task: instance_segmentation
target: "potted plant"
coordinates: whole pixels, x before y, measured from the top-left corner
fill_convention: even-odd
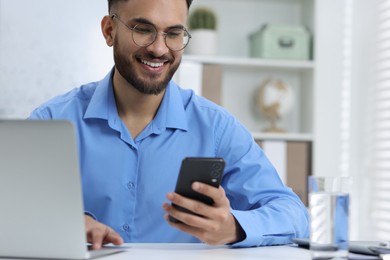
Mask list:
[[[201,55],[213,55],[216,53],[217,45],[217,35],[216,31],[217,25],[217,19],[215,13],[211,9],[204,7],[199,7],[193,10],[190,14],[188,24],[188,28],[192,37],[190,42],[187,48],[188,54]]]

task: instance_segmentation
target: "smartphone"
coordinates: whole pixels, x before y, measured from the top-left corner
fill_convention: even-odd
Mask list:
[[[204,183],[218,188],[221,182],[222,177],[225,165],[223,158],[203,157],[188,157],[183,159],[180,170],[176,185],[175,192],[183,196],[200,201],[209,205],[211,205],[214,203],[211,198],[202,194],[195,192],[191,187],[192,183],[196,181]],[[180,210],[193,214],[196,214],[182,207],[172,204],[172,205]],[[170,221],[178,223],[179,221],[169,215]]]

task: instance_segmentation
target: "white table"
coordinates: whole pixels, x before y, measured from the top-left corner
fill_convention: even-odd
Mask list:
[[[308,250],[290,246],[274,246],[250,248],[232,248],[225,246],[210,246],[203,244],[125,244],[126,252],[121,253],[105,257],[99,259],[110,260],[138,259],[140,260],[159,259],[176,260],[215,260],[220,259],[229,260],[233,259],[246,260],[263,260],[281,259],[296,260],[310,260],[311,258]]]

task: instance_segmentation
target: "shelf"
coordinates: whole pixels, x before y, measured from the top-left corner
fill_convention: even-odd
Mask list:
[[[272,133],[256,132],[252,132],[252,136],[257,140],[272,140],[291,141],[305,141],[312,142],[313,140],[313,135],[311,134],[307,134],[287,133]]]
[[[183,55],[183,61],[189,61],[202,63],[209,64],[215,64],[227,66],[255,67],[274,68],[282,69],[303,70],[310,70],[314,69],[314,62],[310,60],[309,61],[291,60],[271,60],[255,58],[242,58],[236,57],[214,56],[207,56],[187,55]]]

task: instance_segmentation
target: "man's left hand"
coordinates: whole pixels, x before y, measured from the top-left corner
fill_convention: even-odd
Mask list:
[[[211,245],[217,245],[233,243],[243,240],[245,237],[245,233],[239,224],[231,213],[230,203],[225,194],[224,190],[221,186],[218,188],[198,182],[194,182],[192,185],[193,190],[199,193],[201,193],[213,199],[214,203],[213,205],[208,205],[199,201],[187,198],[173,192],[169,192],[167,195],[167,199],[177,205],[196,213],[197,215],[184,212],[177,209],[168,203],[164,203],[163,208],[167,213],[164,217],[170,225],[180,230],[196,237],[205,243]],[[169,220],[169,215],[182,222],[180,223],[175,223]]]

